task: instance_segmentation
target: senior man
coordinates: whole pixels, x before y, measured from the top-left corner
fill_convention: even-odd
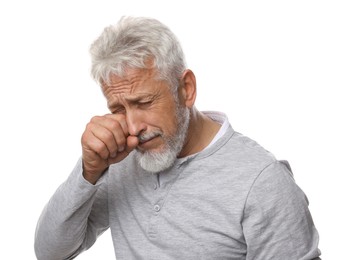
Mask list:
[[[69,177],[57,190],[46,206],[38,222],[35,240],[35,250],[38,259],[71,259],[91,247],[99,235],[110,227],[117,259],[204,259],[259,260],[276,259],[280,260],[319,259],[318,235],[309,212],[307,198],[294,181],[287,161],[280,161],[252,140],[234,131],[225,115],[219,112],[200,112],[195,108],[196,90],[196,79],[192,71],[187,69],[183,52],[174,34],[156,19],[124,17],[114,26],[108,26],[91,47],[93,77],[100,85],[106,99],[111,114],[92,117],[82,136],[82,156]]]

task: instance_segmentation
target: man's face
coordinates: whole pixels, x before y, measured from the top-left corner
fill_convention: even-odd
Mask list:
[[[111,76],[109,84],[105,84],[101,87],[108,102],[108,106],[111,112],[115,114],[125,114],[128,127],[129,134],[139,138],[139,144],[137,148],[137,159],[143,169],[152,172],[159,172],[171,166],[177,157],[183,147],[187,132],[189,120],[189,110],[183,107],[177,102],[170,89],[168,83],[157,79],[155,69],[129,69],[125,77]]]

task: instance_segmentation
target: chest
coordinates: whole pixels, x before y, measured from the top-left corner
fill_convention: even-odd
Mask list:
[[[157,254],[155,259],[168,259],[167,256],[174,256],[170,259],[193,259],[196,255],[201,259],[244,259],[246,248],[241,226],[241,221],[244,202],[244,193],[234,186],[230,180],[219,179],[215,176],[209,177],[204,176],[184,177],[180,175],[168,176],[149,175],[142,178],[117,181],[110,185],[109,198],[110,223],[116,250],[126,252],[130,251],[136,254],[136,257],[142,257],[147,259],[147,255],[139,255],[150,253],[149,259],[154,259],[153,255]],[[166,257],[160,257],[165,253]],[[143,249],[146,253],[141,252]]]

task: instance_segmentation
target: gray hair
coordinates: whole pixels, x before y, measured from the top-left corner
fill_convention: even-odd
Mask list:
[[[155,19],[139,17],[122,17],[117,24],[106,27],[103,32],[95,42],[91,45],[90,52],[92,60],[91,74],[98,83],[108,82],[110,74],[120,76],[124,76],[126,68],[147,68],[147,60],[152,59],[154,68],[157,69],[159,79],[167,81],[171,86],[173,93],[178,87],[180,78],[186,68],[186,64],[183,52],[180,44],[176,37],[168,27]]]

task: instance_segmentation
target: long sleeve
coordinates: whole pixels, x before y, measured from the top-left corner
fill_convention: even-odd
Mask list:
[[[83,251],[92,246],[98,236],[106,230],[109,225],[108,221],[107,194],[106,183],[101,179],[96,185],[92,185],[83,178],[82,173],[82,164],[80,159],[69,177],[57,190],[43,210],[37,225],[35,237],[35,252],[38,260],[51,260],[72,259]]]
[[[320,252],[318,248],[319,237],[312,220],[308,207],[308,202],[306,197],[299,187],[295,184],[288,162],[275,162],[264,169],[255,181],[251,189],[246,202],[243,224],[244,233],[247,245],[247,260],[253,259],[258,260],[280,259],[287,260],[302,260],[319,259]]]

